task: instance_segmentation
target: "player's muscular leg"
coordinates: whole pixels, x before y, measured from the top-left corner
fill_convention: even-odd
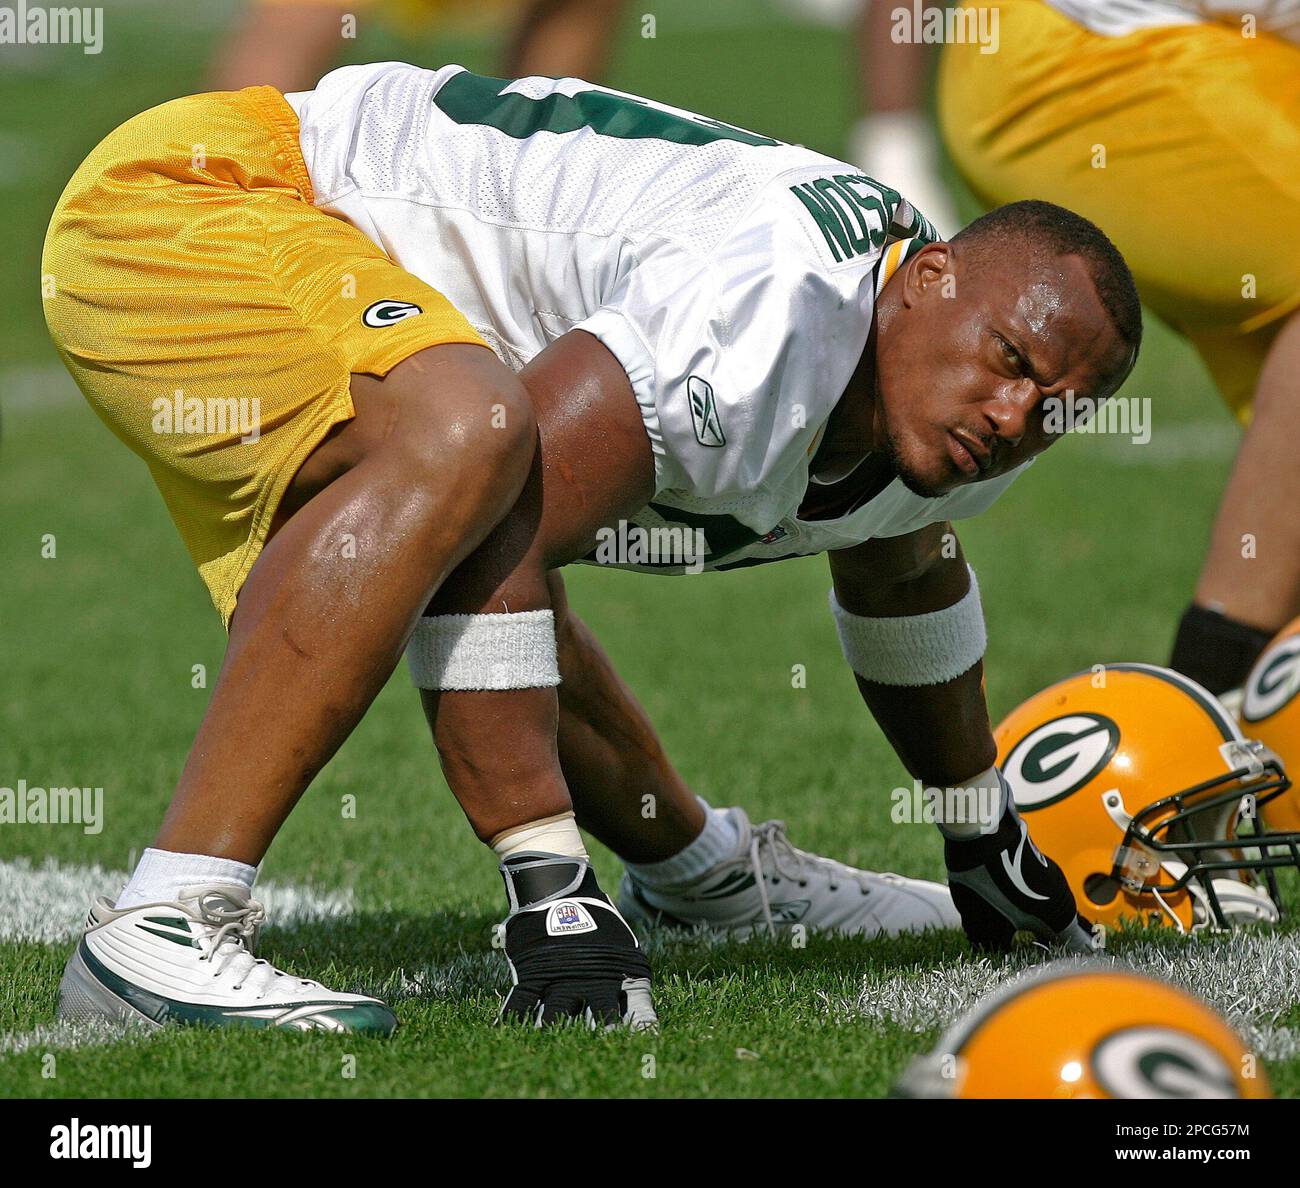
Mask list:
[[[422,351],[395,367],[385,379],[355,375],[352,384],[356,418],[326,441],[299,472],[283,518],[241,591],[223,667],[176,793],[155,844],[160,849],[207,854],[255,864],[309,782],[351,731],[392,671],[423,608],[440,583],[507,512],[524,484],[537,434],[527,396],[512,374],[482,347],[447,344]]]
[[[502,936],[513,982],[500,1017],[544,1025],[574,1016],[599,1025],[653,1026],[656,1018],[650,988],[650,967],[627,923],[600,887],[573,819],[572,803],[558,756],[557,648],[547,571],[589,550],[598,529],[640,509],[653,492],[654,463],[631,386],[620,364],[594,336],[575,330],[543,350],[522,375],[539,425],[539,447],[523,491],[509,514],[439,590],[412,646],[412,666],[448,782],[478,836],[491,845],[499,860],[509,905]]]
[[[540,442],[526,486],[509,515],[439,591],[426,613],[432,616],[456,614],[485,615],[552,609],[546,572],[587,552],[598,529],[640,509],[653,492],[653,458],[630,385],[620,364],[596,338],[576,330],[553,343],[521,372],[537,419]],[[484,839],[572,808],[557,752],[558,700],[554,686],[494,690],[420,691],[448,781],[480,839]]]
[[[1300,314],[1293,314],[1277,336],[1261,372],[1255,396],[1253,421],[1241,444],[1220,507],[1195,596],[1198,605],[1219,610],[1229,618],[1273,633],[1300,612],[1300,516],[1300,468],[1295,459],[1296,442],[1300,439],[1300,396],[1296,378],[1300,371]],[[1249,556],[1243,555],[1247,534],[1256,544]]]
[[[588,627],[570,609],[561,576],[552,572],[547,578],[555,613],[560,675],[558,739],[559,762],[572,799],[578,824],[623,858],[634,863],[656,863],[679,852],[700,834],[705,822],[704,809],[669,760],[645,712]]]

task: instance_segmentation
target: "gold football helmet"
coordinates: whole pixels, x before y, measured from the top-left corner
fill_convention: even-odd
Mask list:
[[[1267,833],[1259,818],[1291,786],[1279,759],[1261,743],[1244,737],[1230,713],[1200,685],[1174,671],[1146,664],[1126,663],[1103,666],[1067,678],[1026,700],[997,727],[998,762],[1034,841],[1063,868],[1083,916],[1113,928],[1127,921],[1160,923],[1184,931],[1280,918],[1274,870],[1283,866],[1300,867],[1300,833]]]
[[[909,1097],[952,1098],[1180,1099],[1267,1098],[1272,1096],[1262,1064],[1214,1011],[1190,995],[1153,978],[1124,970],[1067,962],[1042,969],[988,996],[942,1037],[934,1051],[913,1061],[894,1089],[896,1094]]]
[[[1278,633],[1260,656],[1246,681],[1240,711],[1243,728],[1279,756],[1284,765],[1290,764],[1292,770],[1300,769],[1300,618],[1296,618]],[[1300,796],[1293,790],[1270,801],[1262,815],[1269,827],[1276,830],[1300,831]]]

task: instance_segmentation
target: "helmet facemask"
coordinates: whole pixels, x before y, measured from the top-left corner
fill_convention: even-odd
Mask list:
[[[1274,833],[1263,828],[1259,809],[1292,786],[1277,757],[1253,740],[1232,740],[1221,746],[1227,772],[1148,804],[1129,817],[1118,790],[1102,794],[1104,807],[1125,834],[1116,851],[1112,877],[1129,895],[1153,897],[1162,911],[1183,927],[1170,902],[1185,894],[1192,900],[1194,930],[1203,927],[1224,929],[1253,920],[1277,921],[1281,914],[1275,871],[1280,867],[1300,868],[1300,833]]]

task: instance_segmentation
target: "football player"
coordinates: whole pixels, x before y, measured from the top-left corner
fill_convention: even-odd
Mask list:
[[[772,921],[777,880],[821,870],[817,926],[884,932],[941,920],[940,890],[878,880],[794,851],[775,830],[707,809],[681,784],[594,643],[565,607],[555,569],[582,559],[678,573],[828,553],[832,612],[865,701],[913,775],[989,807],[941,819],[953,902],[972,941],[1003,947],[1022,929],[1078,949],[1091,943],[1061,870],[1031,844],[998,772],[981,679],[985,637],[977,587],[947,524],[985,509],[1052,440],[1044,405],[1069,389],[1102,400],[1131,372],[1142,332],[1136,293],[1120,254],[1091,223],[1051,204],[1025,203],[987,215],[947,245],[900,193],[842,163],[743,129],[573,79],[502,79],[388,63],[339,69],[308,94],[262,88],[176,100],[128,122],[90,155],[59,200],[46,242],[47,318],[59,350],[97,412],[147,461],[231,635],[226,661],[163,826],[116,902],[97,901],[63,979],[64,1014],[388,1031],[395,1019],[381,1003],[283,975],[252,955],[262,909],[250,896],[257,865],[297,798],[351,730],[406,648],[449,782],[477,835],[497,853],[510,907],[503,941],[515,983],[504,1013],[537,1021],[654,1022],[647,963],[624,919],[596,883],[574,815],[630,862],[625,901],[639,913],[747,928]],[[203,410],[258,396],[256,433],[208,424]],[[684,543],[657,566],[617,542],[659,529]],[[187,413],[178,433],[158,409],[180,402]],[[655,820],[641,818],[643,794],[657,797]]]
[[[1300,612],[1300,471],[1292,457],[1300,421],[1295,379],[1300,365],[1300,256],[1285,243],[1300,219],[1300,167],[1295,150],[1300,118],[1294,99],[1300,64],[1300,5],[1293,0],[1002,0],[991,5],[1000,25],[1000,53],[986,56],[976,44],[946,44],[940,74],[940,116],[949,150],[975,192],[991,205],[1030,195],[1068,204],[1104,226],[1130,261],[1145,302],[1196,347],[1222,396],[1246,430],[1220,505],[1194,595],[1178,626],[1170,664],[1234,705],[1253,662],[1276,632]]]

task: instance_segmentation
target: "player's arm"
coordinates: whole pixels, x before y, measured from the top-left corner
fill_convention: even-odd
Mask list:
[[[984,624],[977,586],[950,525],[942,522],[901,537],[876,540],[830,554],[833,588],[832,607],[845,656],[854,671],[862,697],[910,773],[939,794],[940,817],[951,889],[968,935],[977,945],[1007,947],[1016,932],[1025,930],[1083,951],[1091,946],[1090,928],[1079,920],[1072,895],[1060,869],[1031,844],[999,772],[983,687]],[[974,789],[973,796],[944,795],[952,788]],[[985,817],[965,811],[981,805],[993,806]]]
[[[915,680],[956,667],[963,668],[948,679],[930,683],[888,683],[863,676],[856,669],[865,667],[874,675],[890,677],[890,669],[859,663],[854,672],[863,698],[910,774],[933,786],[956,785],[990,769],[996,755],[983,688],[983,625],[972,622],[965,649],[947,663],[916,670]],[[900,537],[878,539],[829,554],[835,600],[844,613],[872,620],[892,620],[901,631],[907,620],[955,607],[970,595],[971,575],[951,525],[943,522]],[[893,671],[899,678],[909,675],[897,664]],[[884,633],[891,624],[879,624]]]
[[[654,470],[650,444],[623,367],[594,336],[573,330],[536,357],[521,374],[538,422],[539,442],[531,474],[515,506],[484,543],[445,580],[411,641],[411,664],[448,782],[479,837],[498,853],[510,903],[504,945],[516,981],[504,1011],[541,1022],[578,1014],[600,1022],[654,1023],[646,961],[629,929],[598,886],[575,822],[557,751],[558,677],[553,608],[546,573],[592,548],[597,529],[639,510],[653,494]]]

